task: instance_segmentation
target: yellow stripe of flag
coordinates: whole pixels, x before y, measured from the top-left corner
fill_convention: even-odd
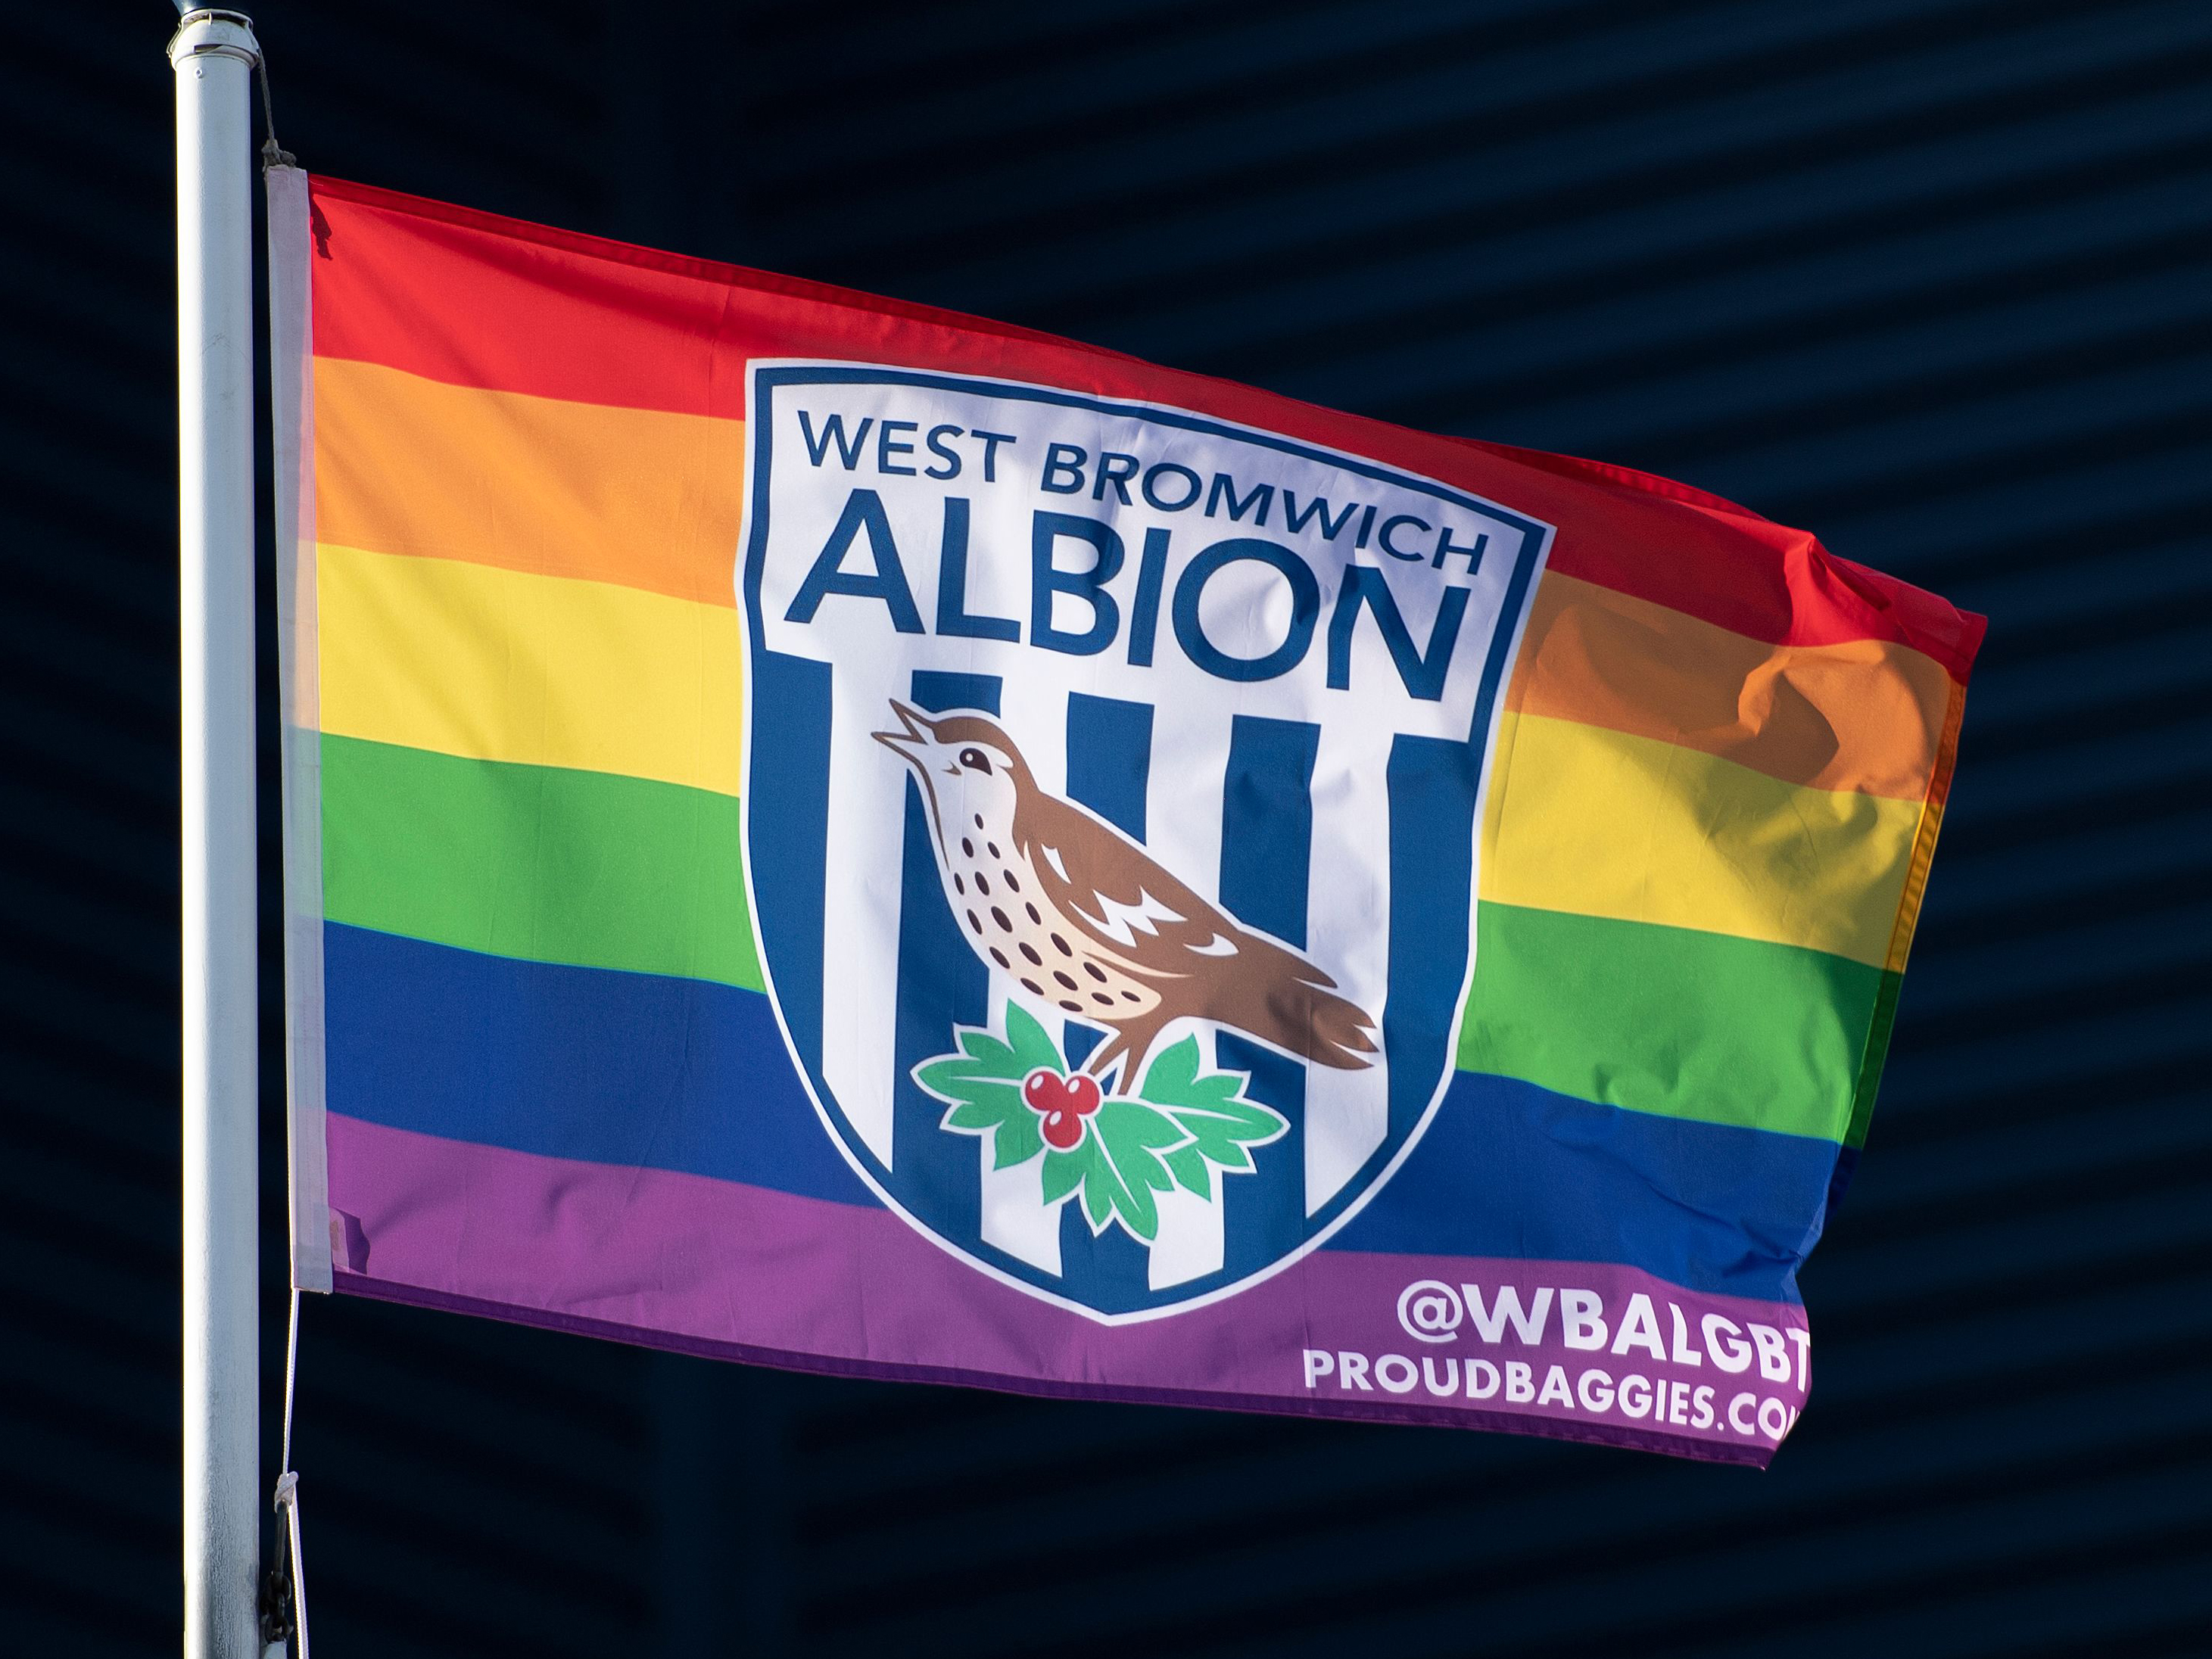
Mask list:
[[[476,758],[629,775],[735,795],[739,791],[742,722],[739,623],[736,611],[606,583],[530,575],[482,564],[378,553],[324,544],[317,556],[321,728],[328,732]]]
[[[1503,715],[1486,818],[1481,879],[1483,898],[1509,904],[1716,932],[1819,950],[1881,967],[1885,963],[1920,820],[1920,802],[1789,784],[1692,749],[1573,722],[1509,712]]]
[[[317,562],[323,730],[466,757],[635,775],[735,795],[739,791],[742,724],[738,612],[611,584],[532,575],[474,563],[381,554],[325,544]],[[1922,811],[1917,802],[1789,784],[1700,751],[1597,726],[1509,711],[1504,714],[1486,831],[1482,896],[1492,902],[1728,933],[1820,950],[1881,966],[1887,954]]]

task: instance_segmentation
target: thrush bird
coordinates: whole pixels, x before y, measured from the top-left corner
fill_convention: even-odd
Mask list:
[[[1156,1040],[1172,1022],[1185,1018],[1210,1021],[1319,1065],[1346,1070],[1368,1066],[1377,1052],[1373,1020],[1336,991],[1332,977],[1287,945],[1242,926],[1199,896],[1113,824],[1041,788],[1009,735],[988,717],[961,711],[933,719],[894,699],[890,706],[900,729],[872,734],[908,764],[921,788],[945,893],[972,949],[1037,997],[1109,1032],[1082,1068],[1101,1079],[1120,1062],[1132,1088]]]

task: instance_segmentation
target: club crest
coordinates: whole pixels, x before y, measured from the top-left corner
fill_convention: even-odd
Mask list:
[[[887,1206],[984,1273],[1105,1322],[1153,1316],[1236,1293],[1318,1244],[1389,1177],[1442,1098],[1473,960],[1479,814],[1497,709],[1551,532],[1543,524],[1428,478],[1207,416],[1038,386],[847,363],[763,362],[752,368],[748,511],[738,585],[747,648],[744,808],[748,880],[770,996],[827,1133]]]

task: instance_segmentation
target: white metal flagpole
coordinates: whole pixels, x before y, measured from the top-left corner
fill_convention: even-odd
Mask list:
[[[185,1652],[191,1659],[251,1659],[259,1653],[256,1607],[259,1529],[257,1263],[258,996],[257,992],[250,80],[259,55],[248,17],[228,10],[187,11],[168,49],[176,79],[180,522],[183,1073],[183,1368]]]

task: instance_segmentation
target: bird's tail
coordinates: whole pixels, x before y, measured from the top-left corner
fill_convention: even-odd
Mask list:
[[[1337,1069],[1357,1070],[1371,1065],[1379,1051],[1375,1023],[1359,1006],[1337,993],[1327,974],[1286,951],[1288,971],[1231,980],[1216,1018],[1316,1064]]]
[[[1379,1051],[1374,1025],[1363,1009],[1334,992],[1301,983],[1291,993],[1288,1024],[1305,1039],[1300,1052],[1311,1062],[1338,1069],[1361,1069],[1371,1065]]]

